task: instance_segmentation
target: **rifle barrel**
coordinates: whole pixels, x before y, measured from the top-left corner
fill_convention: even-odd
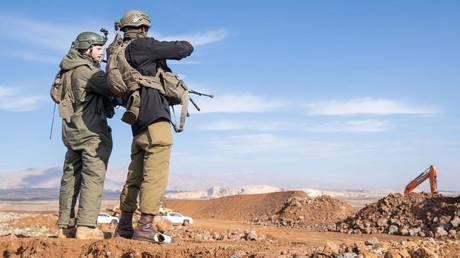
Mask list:
[[[214,96],[210,94],[206,94],[198,92],[194,90],[189,90],[189,93],[201,96],[205,96],[208,97],[213,98]]]
[[[200,111],[200,109],[196,103],[194,102],[192,98],[190,98],[191,103],[192,103],[197,110],[198,111]]]

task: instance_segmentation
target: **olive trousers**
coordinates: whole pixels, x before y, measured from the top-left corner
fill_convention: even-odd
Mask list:
[[[157,214],[168,183],[169,167],[172,145],[172,135],[170,123],[166,121],[161,121],[150,124],[146,130],[134,137],[131,148],[131,162],[128,169],[127,179],[120,195],[120,210],[127,212],[134,212],[138,207],[142,213],[151,214]],[[138,204],[138,196],[139,198],[139,207]]]
[[[112,139],[110,131],[107,128],[96,136],[88,134],[81,130],[73,130],[64,124],[63,129],[64,135],[63,139],[67,149],[64,163],[59,196],[59,214],[58,223],[59,227],[64,228],[68,226],[70,219],[75,219],[75,204],[79,199],[78,212],[76,219],[78,226],[85,226],[92,227],[96,226],[97,217],[100,211],[101,201],[107,166],[112,149]],[[82,138],[78,140],[75,138]]]

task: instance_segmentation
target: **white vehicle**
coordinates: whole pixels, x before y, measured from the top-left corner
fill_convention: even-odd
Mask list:
[[[167,212],[162,215],[162,216],[167,219],[173,224],[181,224],[185,226],[193,223],[193,219],[191,217],[185,216],[177,212]]]
[[[111,216],[106,213],[100,213],[97,218],[97,223],[100,224],[118,224],[119,220],[119,218],[114,216]]]

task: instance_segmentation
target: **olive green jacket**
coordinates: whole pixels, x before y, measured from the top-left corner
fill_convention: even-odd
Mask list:
[[[91,58],[83,55],[77,51],[72,49],[63,59],[60,64],[60,68],[65,71],[72,70],[71,79],[71,91],[74,112],[71,116],[69,121],[63,120],[63,140],[65,145],[73,149],[77,146],[84,143],[93,137],[101,137],[105,140],[111,140],[110,129],[107,123],[107,117],[113,117],[113,108],[111,98],[113,95],[108,88],[105,73],[100,68],[99,64],[95,63]]]

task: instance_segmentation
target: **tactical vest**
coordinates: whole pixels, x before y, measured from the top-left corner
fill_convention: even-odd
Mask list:
[[[106,68],[108,85],[111,91],[117,96],[127,100],[131,93],[139,89],[140,86],[144,86],[154,88],[159,90],[164,95],[163,87],[162,89],[160,81],[157,77],[147,76],[143,76],[128,63],[125,56],[125,51],[131,40],[123,43],[120,45],[110,46],[111,53],[109,54]]]
[[[175,123],[175,131],[179,132],[183,131],[185,120],[188,115],[189,92],[187,87],[184,82],[171,72],[167,72],[157,66],[157,72],[155,76],[144,76],[130,65],[126,59],[125,54],[126,47],[133,41],[129,41],[121,43],[119,38],[116,37],[107,50],[108,59],[106,69],[108,87],[115,95],[125,100],[128,100],[131,94],[142,86],[157,89],[164,96],[165,96],[171,106],[178,105],[182,105],[181,114],[179,123]]]

